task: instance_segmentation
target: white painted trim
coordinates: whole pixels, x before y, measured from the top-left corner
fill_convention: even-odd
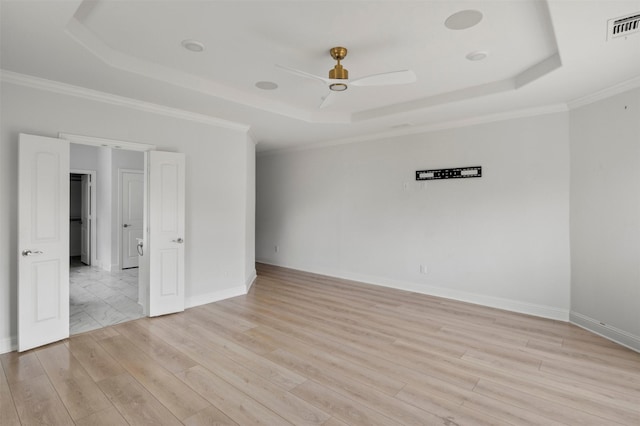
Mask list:
[[[559,54],[556,50],[554,54],[534,65],[514,77],[516,90],[548,74],[562,66],[562,62]]]
[[[67,140],[72,143],[99,147],[142,152],[156,149],[155,145],[134,142],[117,140],[81,135],[60,132],[58,135],[59,138]]]
[[[59,82],[40,78],[5,70],[0,70],[0,80],[7,83],[38,89],[98,102],[129,108],[145,112],[162,115],[178,119],[186,120],[245,132],[249,130],[250,126],[246,124],[229,121],[202,114],[195,113],[161,105],[107,93]]]
[[[637,352],[640,352],[640,336],[633,335],[633,334],[604,323],[574,311],[570,311],[570,322],[580,327]]]
[[[193,297],[185,298],[185,308],[190,308],[223,300],[230,298],[239,296],[247,294],[247,289],[245,285],[241,285],[230,288],[198,296]]]
[[[388,131],[342,139],[324,141],[303,146],[298,146],[257,152],[257,156],[261,157],[276,154],[303,151],[360,142],[418,134],[427,133],[457,128],[467,127],[495,122],[558,113],[568,112],[569,110],[565,104],[556,104],[548,106],[516,110],[470,118],[439,123],[429,124],[399,128]]]
[[[385,278],[341,271],[336,271],[313,267],[301,269],[279,264],[265,259],[260,259],[255,262],[268,264],[312,273],[374,285],[417,293],[475,304],[498,309],[566,322],[569,320],[569,311],[561,308],[530,303],[516,300],[484,295],[440,287],[404,281],[392,280]]]
[[[260,142],[259,141],[252,128],[247,131],[247,136],[250,141],[255,145],[256,145]]]
[[[640,87],[640,76],[639,76],[591,94],[572,100],[567,103],[570,109],[574,109],[591,104],[615,95]]]
[[[246,283],[246,292],[248,293],[255,282],[257,278],[257,272],[254,268],[254,270],[252,270],[251,275],[247,278]]]
[[[11,352],[16,351],[18,347],[17,342],[17,337],[15,336],[11,336],[11,337],[0,340],[0,354],[8,353]]]
[[[111,263],[105,263],[100,260],[99,259],[97,263],[95,266],[107,272],[111,272],[112,271],[111,267]]]
[[[508,79],[499,80],[451,91],[413,100],[356,112],[352,113],[352,121],[355,122],[380,118],[402,113],[415,112],[443,105],[496,94],[503,92],[507,92],[516,90],[515,78],[506,78]]]

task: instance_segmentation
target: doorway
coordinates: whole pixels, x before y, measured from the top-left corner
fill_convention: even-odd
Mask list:
[[[144,153],[110,148],[70,144],[69,234],[69,333],[73,335],[143,317],[143,306],[139,303],[138,266],[138,254],[136,250],[136,238],[142,238],[144,193]],[[127,241],[133,241],[133,248],[127,246]]]
[[[97,263],[96,254],[96,221],[94,220],[96,199],[95,201],[95,192],[96,170],[71,169],[70,174],[69,197],[70,201],[69,212],[69,253],[70,257],[77,257],[79,261],[85,265],[90,266]]]
[[[151,145],[60,133],[58,138],[39,136],[20,133],[18,163],[18,292],[17,296],[18,330],[18,351],[24,351],[67,338],[69,334],[70,305],[69,252],[69,173],[78,157],[77,153],[70,152],[70,145],[98,148],[102,154],[94,168],[97,172],[96,189],[93,193],[98,193],[94,220],[97,224],[98,231],[92,241],[97,241],[97,262],[85,267],[97,269],[97,281],[110,280],[105,274],[126,273],[111,262],[119,257],[114,242],[119,232],[113,233],[113,218],[117,217],[117,193],[114,197],[113,177],[117,177],[117,169],[126,166],[119,163],[119,156],[113,153],[128,150],[143,153],[144,185],[144,220],[143,231],[144,253],[141,257],[139,280],[139,299],[146,315],[154,316],[183,311],[185,307],[185,275],[184,270],[185,244],[185,154],[159,151]],[[100,185],[106,185],[107,191],[100,191]]]

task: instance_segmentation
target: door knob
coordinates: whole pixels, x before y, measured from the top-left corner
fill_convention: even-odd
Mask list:
[[[126,228],[132,226],[129,224],[124,224],[123,227]]]
[[[41,254],[44,252],[40,251],[35,251],[27,250],[23,250],[22,252],[22,256],[31,256]]]
[[[172,240],[172,242],[175,242],[181,244],[185,241],[181,238],[177,238],[176,240]]]

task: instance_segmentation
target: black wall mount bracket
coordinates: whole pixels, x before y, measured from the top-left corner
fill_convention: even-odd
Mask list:
[[[463,178],[476,178],[482,176],[482,166],[474,166],[472,167],[455,168],[424,170],[416,171],[416,181],[448,179]]]

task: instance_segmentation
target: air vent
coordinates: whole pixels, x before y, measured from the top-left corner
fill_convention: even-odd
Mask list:
[[[623,37],[635,33],[640,32],[640,12],[627,16],[609,20],[608,23],[608,39]]]

